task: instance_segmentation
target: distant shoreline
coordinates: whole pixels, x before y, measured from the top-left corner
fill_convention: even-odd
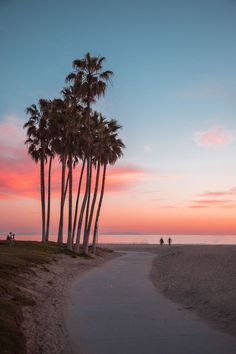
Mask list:
[[[172,238],[173,244],[178,245],[205,245],[209,244],[214,245],[228,245],[226,244],[236,245],[236,235],[173,235],[157,235],[127,234],[100,234],[98,237],[98,244],[102,247],[108,245],[130,244],[143,245],[158,245],[162,236],[166,245],[169,236]],[[17,234],[14,229],[16,240],[41,241],[41,234]],[[54,242],[57,240],[57,235],[51,235],[50,240]],[[0,235],[0,240],[6,240],[6,235]]]

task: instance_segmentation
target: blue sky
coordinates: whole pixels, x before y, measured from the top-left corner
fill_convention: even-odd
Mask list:
[[[150,187],[157,195],[163,192],[169,201],[173,195],[187,199],[192,194],[211,189],[227,189],[233,187],[236,173],[235,162],[236,150],[234,137],[236,129],[236,67],[235,63],[236,53],[236,0],[218,0],[112,1],[40,0],[0,0],[0,32],[1,54],[0,79],[0,120],[4,121],[8,115],[15,116],[23,121],[25,117],[24,108],[35,102],[41,97],[52,98],[58,95],[64,84],[64,78],[70,70],[73,59],[81,57],[88,51],[95,55],[104,55],[107,59],[107,68],[114,70],[113,84],[108,90],[105,98],[96,105],[105,115],[117,118],[123,126],[122,135],[127,146],[123,164],[134,165],[156,175],[170,175],[187,177],[180,188],[178,184],[160,186],[158,181],[145,182],[136,187],[142,190]],[[223,144],[214,143],[198,144],[197,135],[213,131],[227,136]]]

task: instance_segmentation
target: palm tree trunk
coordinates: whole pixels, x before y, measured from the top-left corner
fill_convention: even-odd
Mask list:
[[[47,213],[47,217],[46,234],[46,241],[50,240],[49,239],[49,235],[50,219],[50,213],[51,195],[51,173],[52,161],[53,157],[51,156],[50,156],[48,172],[48,200]]]
[[[76,202],[75,209],[74,220],[73,224],[72,239],[72,246],[74,243],[75,233],[77,222],[77,218],[78,210],[79,200],[81,188],[82,181],[83,175],[85,164],[85,160],[84,158],[81,171],[80,176],[78,187]]]
[[[100,197],[98,205],[96,217],[95,222],[93,238],[93,249],[95,252],[96,244],[96,237],[98,230],[98,224],[100,213],[102,203],[104,194],[105,187],[105,183],[106,173],[107,164],[105,162],[103,170],[102,185]]]
[[[69,180],[69,194],[68,213],[68,227],[67,244],[67,248],[70,250],[72,250],[72,194],[73,180],[72,161],[72,156],[70,153],[69,158],[68,164],[69,172],[68,170]]]
[[[63,242],[63,223],[64,211],[64,207],[65,197],[64,199],[65,191],[65,178],[66,162],[66,158],[67,157],[63,156],[62,161],[62,169],[61,186],[61,196],[60,213],[59,226],[58,233],[58,237],[57,242],[60,244],[64,243]]]
[[[88,83],[87,103],[87,109],[86,114],[87,118],[88,130],[88,136],[89,140],[88,149],[87,170],[87,179],[88,183],[87,196],[87,204],[85,220],[84,231],[83,250],[84,253],[88,253],[84,250],[86,235],[86,234],[88,219],[89,210],[90,202],[91,184],[92,170],[92,166],[91,147],[91,140],[90,142],[91,137],[90,132],[91,134],[90,123],[90,107],[91,101],[90,103],[91,96],[90,98],[91,90],[91,79],[89,74]]]
[[[44,155],[43,152],[40,161],[40,176],[41,184],[41,200],[42,218],[42,240],[43,244],[46,240],[45,235],[45,180],[44,163]]]
[[[67,191],[69,182],[69,173],[68,171],[66,182],[66,184],[63,197],[63,206],[64,206],[66,198]]]
[[[87,238],[89,239],[90,232],[93,218],[94,212],[97,196],[99,183],[100,171],[100,161],[98,161],[96,177],[95,187],[94,192],[93,199],[92,201],[90,214],[87,229]]]
[[[63,212],[64,210],[65,203],[66,199],[66,196],[68,188],[69,180],[69,172],[68,172],[66,180],[66,184],[63,195]],[[60,213],[59,225],[59,229],[60,229],[61,221],[61,215]],[[58,243],[62,244],[63,242],[63,236],[62,238],[61,236],[62,240],[61,242],[57,241]],[[62,229],[61,233],[63,234],[63,219],[62,222]],[[64,212],[62,215],[62,219],[63,217]],[[59,235],[59,230],[58,233]]]
[[[88,181],[88,195],[87,202],[86,215],[84,229],[84,233],[83,248],[83,252],[84,254],[88,254],[89,239],[89,235],[87,235],[87,231],[88,221],[90,205],[91,190],[92,174],[92,162],[90,158],[89,178]]]
[[[84,213],[86,205],[88,194],[88,192],[89,180],[87,176],[86,183],[86,187],[83,200],[81,207],[79,220],[78,223],[76,239],[75,251],[78,252],[79,252],[80,245],[80,241],[82,225]],[[87,159],[87,163],[88,165],[88,161]]]

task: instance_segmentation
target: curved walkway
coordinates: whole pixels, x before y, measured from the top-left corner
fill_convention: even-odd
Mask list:
[[[166,299],[159,294],[149,278],[152,262],[156,255],[146,252],[127,252],[127,253],[83,275],[72,287],[69,298],[67,312],[67,326],[74,354],[232,354],[236,353],[236,339],[209,327],[191,313],[185,310],[179,311],[179,306]]]

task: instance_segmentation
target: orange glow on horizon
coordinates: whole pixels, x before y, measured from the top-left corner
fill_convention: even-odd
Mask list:
[[[104,203],[101,215],[100,232],[131,232],[157,234],[161,233],[182,234],[236,234],[236,187],[232,186],[225,190],[201,192],[197,193],[192,189],[187,196],[183,194],[188,186],[185,177],[177,174],[168,174],[158,175],[137,166],[128,165],[124,166],[109,166],[107,173]],[[35,165],[28,155],[23,144],[24,139],[23,132],[17,128],[2,124],[0,150],[0,159],[1,169],[0,182],[1,232],[8,232],[13,229],[17,232],[40,232],[41,224],[39,165]],[[59,162],[55,158],[52,174],[52,210],[51,227],[52,233],[56,233],[58,224],[60,195],[61,169]],[[74,176],[74,194],[76,194],[80,170],[76,169]],[[15,133],[16,139],[12,141],[7,139],[6,135]],[[65,210],[65,221],[67,216],[67,204]],[[84,191],[84,182],[82,192]]]

